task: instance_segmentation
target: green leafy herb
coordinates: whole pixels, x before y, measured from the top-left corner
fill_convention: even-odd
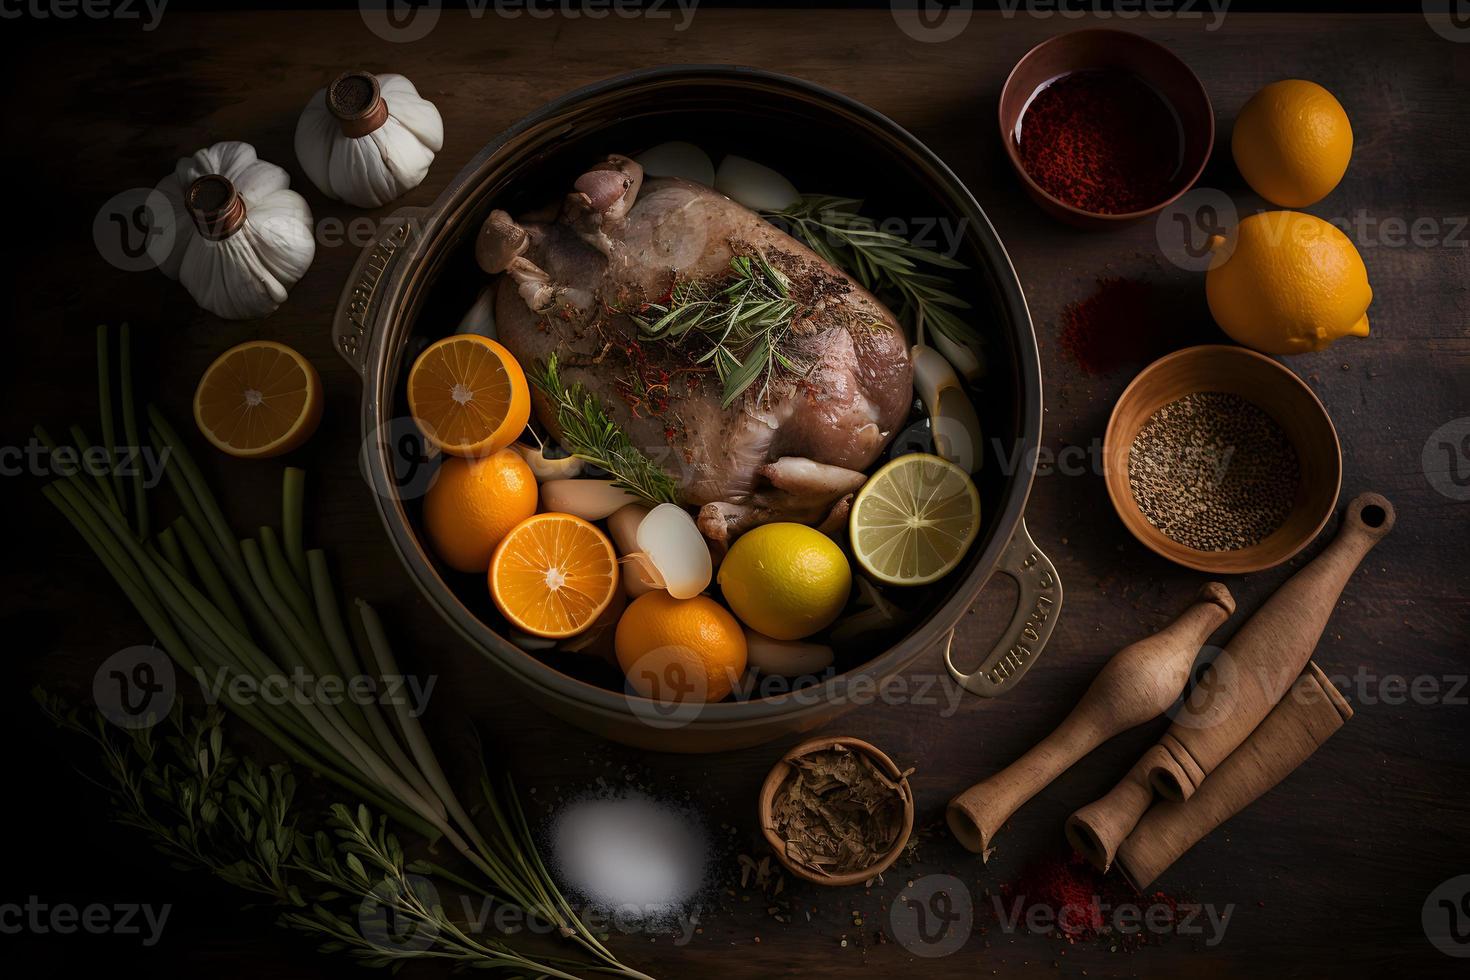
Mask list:
[[[565,446],[572,454],[608,471],[616,484],[654,504],[679,502],[677,484],[671,476],[634,446],[621,428],[606,412],[599,398],[579,383],[568,387],[561,378],[557,356],[553,353],[537,370],[530,373],[531,382],[550,398],[554,406]]]
[[[675,284],[668,304],[650,304],[649,311],[659,314],[656,318],[634,317],[646,337],[680,342],[693,330],[709,346],[693,360],[698,364],[712,364],[723,384],[722,407],[728,407],[759,380],[762,399],[770,378],[778,369],[800,374],[803,370],[782,348],[800,304],[791,298],[789,279],[760,253],[733,257],[728,274],[715,280],[689,280]]]
[[[831,264],[854,275],[863,286],[876,294],[897,297],[900,317],[913,324],[916,339],[927,325],[956,343],[974,347],[981,341],[975,329],[954,311],[970,309],[970,304],[952,293],[953,284],[948,277],[923,268],[958,270],[967,268],[962,262],[912,243],[898,235],[879,230],[873,220],[860,214],[861,200],[824,195],[803,195],[800,201],[785,210],[762,212],[769,219],[776,219]]]

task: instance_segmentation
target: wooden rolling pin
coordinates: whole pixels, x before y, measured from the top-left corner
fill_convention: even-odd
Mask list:
[[[1104,666],[1073,710],[1053,732],[1003,770],[952,798],[947,809],[947,823],[958,840],[971,851],[987,855],[992,838],[1012,813],[1098,745],[1122,731],[1158,717],[1174,703],[1188,681],[1200,646],[1234,612],[1234,601],[1225,585],[1213,581],[1203,586],[1191,607],[1160,632],[1123,648]]]
[[[1202,679],[1209,696],[1189,698],[1159,743],[1148,772],[1149,783],[1164,799],[1179,802],[1188,798],[1214,769],[1263,721],[1307,664],[1346,583],[1369,550],[1392,529],[1396,513],[1387,498],[1369,492],[1350,501],[1335,539],[1320,555],[1285,582],[1239,630]]]
[[[1118,850],[1117,862],[1121,872],[1141,892],[1200,839],[1266,792],[1307,759],[1353,715],[1350,705],[1316,665],[1310,662],[1283,699],[1268,714],[1256,730],[1217,767],[1186,802],[1160,801],[1150,808]]]

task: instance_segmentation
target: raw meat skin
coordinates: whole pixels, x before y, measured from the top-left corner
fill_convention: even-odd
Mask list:
[[[728,540],[758,524],[785,520],[830,526],[834,504],[841,508],[903,424],[912,402],[912,372],[905,335],[891,312],[858,284],[758,215],[708,187],[676,178],[643,180],[641,168],[626,157],[614,156],[582,176],[561,205],[515,221],[503,211],[494,211],[481,228],[476,254],[485,271],[501,275],[494,298],[498,337],[530,372],[555,352],[566,384],[580,382],[596,395],[635,445],[677,479],[684,504],[700,507],[699,526],[714,540]],[[725,276],[733,256],[759,252],[786,274],[803,309],[794,320],[786,346],[805,374],[775,374],[763,398],[757,384],[728,408],[721,408],[722,384],[712,370],[693,361],[705,348],[696,334],[678,343],[642,337],[629,312],[640,312],[649,302],[666,302],[675,282]],[[537,419],[555,437],[562,435],[544,394],[534,393]]]

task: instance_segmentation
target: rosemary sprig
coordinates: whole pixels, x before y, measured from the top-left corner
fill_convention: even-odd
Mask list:
[[[375,818],[366,806],[333,805],[319,830],[306,831],[295,803],[296,776],[287,764],[262,767],[250,758],[238,759],[223,742],[223,713],[217,707],[186,719],[176,705],[167,722],[172,732],[159,743],[148,728],[118,733],[98,712],[90,724],[56,698],[38,689],[32,693],[45,714],[62,727],[87,738],[101,750],[107,780],[94,780],[113,797],[113,816],[122,824],[144,831],[175,867],[186,871],[205,870],[231,885],[280,907],[279,924],[317,940],[323,953],[345,952],[365,966],[397,968],[412,959],[438,959],[473,968],[505,970],[515,975],[574,979],[579,965],[558,957],[528,958],[496,938],[478,936],[476,928],[453,921],[445,912],[433,874],[454,882],[456,877],[424,862],[407,863],[401,846],[382,815]]]
[[[668,304],[650,304],[647,310],[659,314],[656,318],[633,316],[647,338],[680,342],[693,330],[709,347],[694,359],[696,364],[712,364],[723,384],[722,407],[728,407],[760,380],[760,398],[764,398],[771,376],[779,369],[802,374],[802,369],[782,348],[800,304],[791,298],[789,279],[760,253],[734,256],[727,275],[715,280],[688,280],[675,284]]]
[[[572,454],[609,472],[617,485],[654,504],[679,502],[677,484],[669,474],[632,444],[620,426],[607,414],[599,398],[579,383],[568,387],[561,378],[557,356],[553,352],[539,368],[530,372],[530,381],[553,402],[565,446]]]
[[[879,230],[873,220],[860,214],[862,200],[825,195],[803,195],[799,202],[784,210],[763,212],[763,216],[783,225],[831,264],[854,275],[864,287],[879,295],[897,299],[899,317],[913,325],[914,337],[920,337],[926,324],[951,340],[973,348],[981,342],[977,331],[954,311],[970,309],[970,304],[951,292],[953,284],[947,276],[923,268],[958,270],[967,268],[958,260],[914,244],[898,235]]]

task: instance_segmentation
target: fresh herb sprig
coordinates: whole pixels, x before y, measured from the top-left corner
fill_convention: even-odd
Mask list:
[[[499,969],[525,976],[574,978],[578,964],[556,957],[532,958],[449,918],[441,901],[440,888],[450,884],[480,891],[428,862],[409,862],[384,816],[375,818],[366,806],[333,805],[314,832],[296,802],[296,776],[289,765],[261,766],[249,757],[239,758],[223,740],[223,712],[214,707],[189,717],[177,706],[158,727],[168,732],[160,742],[149,727],[119,732],[99,712],[89,721],[56,697],[38,689],[32,693],[41,708],[57,725],[92,741],[102,753],[104,778],[93,780],[113,798],[113,818],[146,834],[178,870],[209,872],[227,884],[280,907],[279,924],[318,941],[323,952],[346,953],[365,966],[395,968],[415,959],[438,959],[477,969]]]
[[[620,426],[608,415],[600,399],[579,383],[567,386],[561,377],[557,355],[553,353],[528,376],[533,384],[552,400],[565,448],[574,455],[609,472],[615,484],[654,504],[679,502],[677,483],[669,474],[634,445]]]
[[[694,359],[696,364],[712,364],[723,384],[722,407],[728,407],[760,380],[759,396],[764,398],[771,376],[780,369],[797,375],[804,370],[782,347],[801,304],[791,298],[790,280],[761,253],[734,256],[727,275],[715,280],[688,280],[675,284],[668,304],[650,304],[648,310],[657,317],[634,316],[646,338],[679,342],[693,330],[708,347]]]
[[[970,304],[950,291],[954,286],[947,276],[924,269],[962,270],[967,266],[953,258],[915,244],[898,235],[878,229],[873,220],[859,213],[862,200],[826,195],[803,195],[799,202],[785,209],[761,213],[785,227],[831,264],[854,275],[864,287],[881,296],[887,294],[898,299],[899,316],[913,325],[915,338],[921,336],[925,325],[943,334],[953,342],[974,348],[980,341],[977,331],[955,311],[970,309]]]

